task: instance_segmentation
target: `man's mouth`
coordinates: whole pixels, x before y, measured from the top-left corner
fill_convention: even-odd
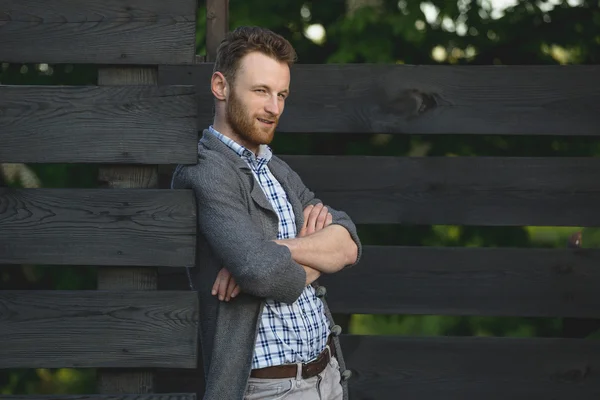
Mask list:
[[[262,119],[263,118],[258,118],[259,121],[266,124],[271,125],[275,123],[276,122],[272,120]]]

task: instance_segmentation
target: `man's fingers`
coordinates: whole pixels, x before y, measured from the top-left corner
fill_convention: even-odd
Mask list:
[[[230,273],[223,267],[218,274],[212,291],[213,295],[218,295],[220,300],[224,300],[227,288],[228,283],[230,278]]]
[[[299,233],[300,237],[304,236],[309,235],[324,228],[332,223],[332,215],[328,212],[328,208],[320,203],[314,206],[310,206],[306,207],[303,211],[304,217],[304,224]]]
[[[307,225],[306,234],[309,235],[315,232],[316,228],[317,219],[323,207],[323,204],[319,203],[319,204],[315,205],[312,210],[311,210],[307,221]]]
[[[309,205],[303,210],[304,220],[304,226],[303,224],[304,228],[307,224],[308,219],[311,212],[314,207],[314,205]]]
[[[231,295],[232,298],[236,297],[241,291],[241,287],[240,289],[239,285],[235,285],[235,287]]]
[[[316,231],[318,231],[322,229],[326,226],[326,221],[328,213],[328,211],[327,207],[323,206],[317,217],[316,225],[315,227]]]
[[[211,290],[212,295],[217,295],[218,293],[222,277],[226,271],[223,267],[218,273],[212,288],[212,292]]]
[[[332,218],[333,218],[331,213],[327,213],[326,223],[325,226],[328,226],[332,224]]]
[[[232,297],[233,292],[237,285],[233,277],[230,277],[226,290],[225,299],[225,301],[229,301],[233,296]]]
[[[309,218],[311,212],[314,207],[313,205],[308,205],[303,211],[303,225],[300,230],[297,237],[301,237],[306,236],[307,232],[307,225]]]

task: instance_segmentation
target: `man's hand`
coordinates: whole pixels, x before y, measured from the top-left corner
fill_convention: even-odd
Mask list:
[[[309,206],[304,211],[305,222],[296,238],[275,240],[277,244],[286,246],[291,251],[293,259],[302,266],[317,269],[323,273],[333,273],[337,272],[346,266],[355,263],[358,256],[358,248],[347,229],[340,225],[332,225],[332,216],[323,205],[319,203],[313,207]]]
[[[304,223],[297,237],[304,237],[321,230],[332,223],[332,215],[328,211],[327,207],[320,203],[316,205],[310,205],[305,208],[303,212],[304,214]]]
[[[321,230],[332,223],[332,216],[328,211],[327,207],[320,203],[319,204],[307,206],[304,210],[304,223],[298,234],[298,237],[304,237]],[[315,269],[305,265],[302,265],[306,273],[307,278],[306,283],[307,286],[311,284],[321,276],[321,272]]]
[[[218,295],[220,301],[229,301],[240,293],[241,289],[236,283],[233,277],[227,269],[223,268],[219,271],[216,279],[212,289],[212,295]]]
[[[304,216],[304,223],[297,237],[304,237],[321,230],[332,223],[332,215],[328,212],[327,208],[320,203],[316,205],[309,205],[303,210]],[[233,277],[226,268],[222,268],[218,274],[212,289],[212,295],[218,295],[219,300],[224,301],[229,301],[240,293],[241,289],[236,283]],[[307,286],[320,277],[321,272],[308,266],[302,265],[307,275]]]

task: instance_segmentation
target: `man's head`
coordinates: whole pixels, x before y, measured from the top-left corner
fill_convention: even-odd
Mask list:
[[[215,128],[253,151],[257,150],[259,145],[270,143],[289,92],[290,76],[290,66],[296,61],[296,54],[290,43],[282,37],[266,29],[255,27],[241,27],[227,34],[218,49],[211,84],[211,88],[216,101],[216,115]]]

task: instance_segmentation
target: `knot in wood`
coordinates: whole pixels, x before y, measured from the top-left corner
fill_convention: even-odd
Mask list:
[[[423,92],[417,89],[408,89],[400,92],[397,96],[393,96],[388,103],[383,105],[382,108],[386,113],[401,115],[408,119],[415,118],[428,111],[429,111],[438,106],[438,103],[434,94]]]

